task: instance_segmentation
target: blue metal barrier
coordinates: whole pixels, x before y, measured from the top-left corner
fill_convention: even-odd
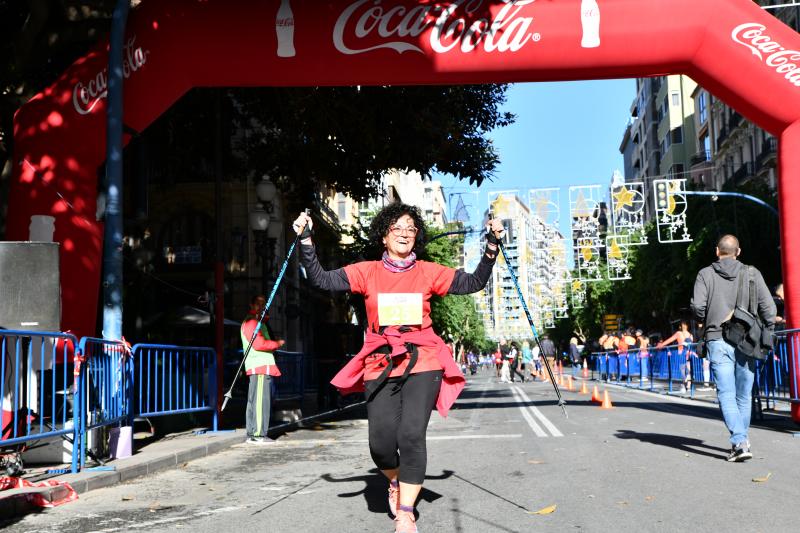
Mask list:
[[[73,401],[76,396],[72,388],[74,372],[73,357],[78,341],[73,335],[59,332],[40,332],[17,330],[0,330],[0,396],[2,400],[2,429],[0,433],[0,447],[16,446],[59,437],[73,441],[73,449],[71,471],[77,473],[78,443],[80,433],[79,402]]]
[[[87,432],[104,426],[131,424],[131,406],[130,401],[132,360],[130,348],[121,342],[89,337],[85,337],[80,340],[79,350],[84,360],[79,376],[80,404],[80,467],[85,465],[87,442]]]
[[[798,378],[792,375],[791,360],[800,354],[800,329],[777,331],[775,335],[776,341],[774,351],[763,361],[756,361],[755,388],[755,393],[757,400],[766,402],[766,408],[775,407],[776,402],[800,403],[800,399],[797,393],[798,388],[791,383]]]
[[[272,354],[282,375],[272,380],[275,394],[273,399],[277,401],[301,399],[306,389],[306,377],[309,372],[305,366],[306,356],[301,352],[292,352],[277,350]],[[226,352],[225,375],[226,382],[233,381],[233,375],[238,368],[243,354],[243,350],[239,349]],[[247,389],[246,381],[243,381],[241,392],[245,393]]]
[[[275,400],[293,400],[302,399],[305,389],[305,355],[301,352],[290,352],[279,350],[274,352],[275,361],[282,375],[274,380],[276,387],[276,393]]]
[[[218,430],[217,391],[217,377],[216,354],[212,348],[151,344],[137,344],[132,348],[133,356],[133,383],[131,394],[133,410],[132,415],[146,417],[207,411],[212,413],[214,431]]]

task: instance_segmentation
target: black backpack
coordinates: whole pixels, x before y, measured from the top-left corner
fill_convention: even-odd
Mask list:
[[[752,267],[745,265],[737,277],[738,281],[736,304],[731,318],[722,323],[722,334],[724,340],[746,355],[759,360],[764,360],[773,348],[773,332],[771,327],[765,324],[758,316],[757,297],[757,290]],[[749,280],[748,287],[749,299],[747,309],[744,306],[745,278]]]

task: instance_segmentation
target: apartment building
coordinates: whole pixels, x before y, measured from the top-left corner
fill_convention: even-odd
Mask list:
[[[531,331],[509,269],[513,269],[537,329],[553,327],[555,319],[564,316],[567,308],[566,297],[566,254],[564,237],[557,229],[548,225],[521,199],[514,193],[504,193],[497,196],[493,205],[494,214],[502,218],[506,231],[504,246],[508,261],[508,267],[502,259],[494,269],[485,290],[474,295],[478,311],[484,321],[484,325],[490,338],[524,339],[531,337]]]

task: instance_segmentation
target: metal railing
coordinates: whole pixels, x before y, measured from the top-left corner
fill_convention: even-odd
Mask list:
[[[218,427],[217,396],[217,371],[215,351],[211,348],[153,344],[136,344],[132,349],[133,356],[131,397],[132,415],[147,417],[207,411],[212,413],[212,425],[215,432]]]
[[[80,340],[79,351],[82,361],[78,374],[78,381],[80,421],[79,433],[80,467],[85,465],[88,432],[105,426],[130,424],[131,418],[130,394],[132,361],[130,348],[122,342],[89,337],[85,337]]]
[[[776,331],[775,350],[763,361],[758,361],[756,365],[755,388],[755,397],[759,400],[759,404],[765,403],[767,408],[774,408],[777,402],[800,403],[798,376],[793,375],[792,368],[792,360],[796,363],[800,352],[800,329]]]
[[[675,385],[687,382],[687,373],[691,380],[691,387],[687,392],[693,397],[698,383],[710,384],[714,381],[707,358],[700,358],[696,352],[696,343],[687,343],[681,348],[674,346],[645,350],[632,349],[623,354],[612,351],[596,352],[592,354],[592,379],[603,380],[626,386],[652,390],[659,388],[671,392],[675,392]],[[777,402],[800,403],[800,377],[793,375],[793,363],[800,364],[800,329],[776,331],[775,347],[763,361],[756,360],[753,397],[760,408],[759,413],[765,408],[775,408]]]
[[[688,343],[682,347],[670,346],[661,348],[631,349],[621,354],[614,351],[596,352],[591,355],[593,362],[592,378],[643,389],[655,390],[662,381],[667,392],[675,392],[675,384],[690,383],[689,394],[694,395],[696,383],[708,383],[712,381],[707,362],[696,354],[696,345]]]
[[[29,445],[42,440],[51,440],[57,437],[73,441],[72,471],[77,472],[77,448],[75,444],[79,434],[79,411],[72,386],[74,373],[73,362],[74,352],[78,342],[76,337],[68,333],[13,330],[0,330],[0,390],[2,394],[2,429],[0,433],[0,447],[5,448],[20,445]]]
[[[310,368],[306,364],[306,355],[301,352],[291,352],[280,350],[273,351],[276,364],[280,370],[281,376],[272,379],[275,389],[274,401],[295,400],[301,399],[306,389],[307,383],[315,383],[314,369]],[[233,377],[232,373],[237,369],[243,355],[243,350],[231,350],[226,353],[226,380],[231,381]],[[242,391],[246,390],[246,385],[242,385]]]

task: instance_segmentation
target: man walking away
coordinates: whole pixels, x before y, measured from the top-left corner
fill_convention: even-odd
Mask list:
[[[743,264],[736,259],[740,253],[739,242],[735,236],[728,234],[719,239],[716,249],[717,261],[699,271],[695,283],[691,307],[699,322],[705,323],[705,336],[712,373],[717,385],[718,400],[724,421],[730,433],[731,451],[727,459],[730,462],[741,462],[752,458],[748,433],[751,414],[751,395],[754,378],[755,361],[723,339],[723,324],[730,319],[736,306],[739,286],[739,276],[745,276],[742,287],[745,292],[739,301],[749,302],[750,279],[754,281],[757,303],[757,312],[766,327],[772,327],[776,314],[776,307],[760,272],[756,269]]]
[[[556,348],[554,343],[547,334],[544,334],[540,343],[541,345],[542,356],[546,358],[549,363],[550,368],[555,371],[555,366]]]

